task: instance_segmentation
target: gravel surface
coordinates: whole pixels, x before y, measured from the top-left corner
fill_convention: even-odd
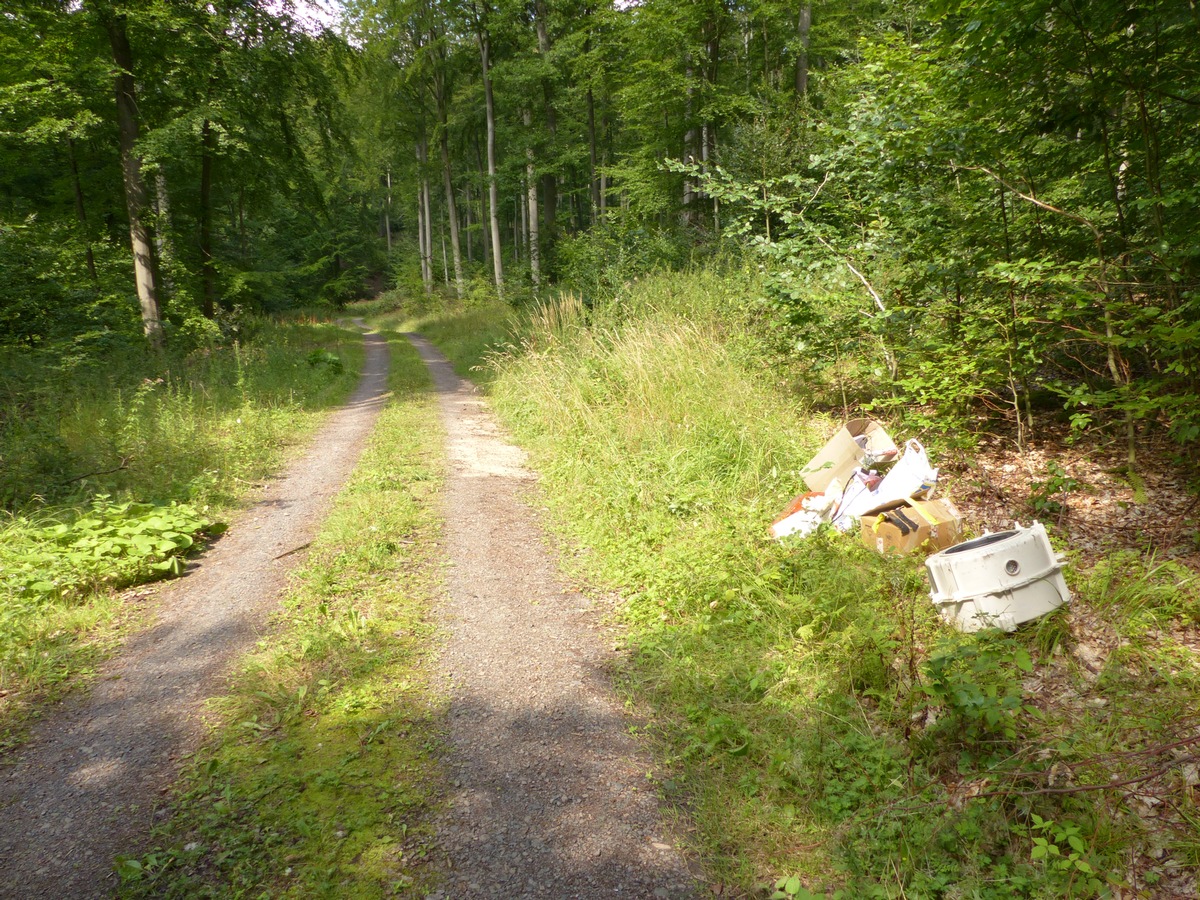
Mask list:
[[[315,439],[313,450],[267,488],[264,499],[243,517],[183,578],[164,588],[157,598],[157,622],[128,641],[119,656],[104,667],[91,692],[48,714],[30,740],[0,772],[0,897],[82,898],[108,896],[117,882],[112,866],[115,855],[140,853],[178,769],[178,759],[197,745],[204,733],[201,710],[204,700],[221,692],[228,665],[263,635],[265,622],[283,590],[287,574],[304,556],[291,552],[311,541],[333,498],[353,468],[386,398],[387,346],[382,336],[366,335],[367,356],[363,379],[348,405],[336,412]]]
[[[675,898],[699,896],[698,884],[667,834],[652,785],[645,778],[653,766],[628,733],[628,722],[612,690],[599,612],[588,599],[563,587],[526,498],[532,483],[521,451],[504,440],[482,400],[425,339],[408,336],[434,374],[447,434],[449,464],[446,488],[449,640],[440,663],[451,699],[452,781],[450,808],[439,825],[439,840],[450,861],[447,886],[429,899],[472,897],[531,898]]]

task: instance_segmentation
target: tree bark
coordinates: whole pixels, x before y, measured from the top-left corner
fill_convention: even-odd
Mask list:
[[[392,185],[389,165],[386,170],[386,187],[387,191],[386,195],[384,211],[384,222],[386,237],[386,244],[388,257],[390,261],[392,250],[391,216],[392,196]]]
[[[212,248],[212,203],[211,198],[213,158],[215,141],[210,121],[206,119],[202,122],[201,137],[200,217],[200,229],[199,236],[202,276],[202,313],[210,319],[215,316],[216,296],[216,276]]]
[[[555,239],[557,195],[557,175],[550,171],[541,176],[543,228],[543,236],[549,247]],[[547,26],[547,12],[544,0],[534,0],[535,24],[538,38],[539,54],[545,62],[548,58],[551,46]],[[554,86],[551,78],[542,78],[546,127],[553,145],[557,137],[557,114],[554,102]]]
[[[421,270],[424,290],[427,295],[432,293],[434,280],[433,267],[432,223],[430,212],[429,189],[427,171],[427,138],[423,130],[416,144],[416,154],[418,162],[418,188],[417,195],[419,236],[419,245],[421,260]]]
[[[473,264],[474,260],[473,253],[473,200],[469,181],[465,185],[465,215],[467,255],[468,263]]]
[[[109,38],[117,71],[115,82],[119,149],[129,222],[136,285],[145,335],[153,347],[160,347],[163,342],[158,280],[155,269],[154,248],[148,218],[150,206],[149,195],[141,170],[141,159],[136,149],[139,127],[132,54],[126,31],[124,16],[104,7],[100,16]]]
[[[442,166],[443,185],[446,203],[446,212],[449,224],[450,239],[454,270],[456,292],[458,299],[462,300],[466,294],[463,273],[457,207],[454,194],[448,136],[447,93],[444,73],[435,73],[434,79],[439,130],[439,142]]]
[[[490,72],[490,39],[485,23],[479,18],[477,35],[481,56],[482,75],[485,98],[487,133],[487,152],[489,211],[489,219],[494,280],[498,296],[503,300],[504,292],[504,284],[500,229],[498,213],[498,198],[496,154],[496,132],[494,102],[492,83]]]
[[[539,233],[539,223],[537,181],[534,150],[532,144],[532,113],[527,107],[523,112],[523,120],[530,143],[526,147],[527,217],[531,282],[536,291],[541,285]]]
[[[795,75],[795,91],[802,98],[807,98],[809,74],[809,54],[812,13],[811,2],[804,2],[799,13],[798,25],[799,49],[797,56]]]
[[[591,222],[593,226],[597,224],[601,202],[599,182],[597,178],[597,147],[593,90],[589,84],[586,97],[587,101],[587,116],[589,159],[589,186],[591,201]]]

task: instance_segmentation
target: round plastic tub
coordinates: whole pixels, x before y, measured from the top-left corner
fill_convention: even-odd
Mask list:
[[[943,617],[962,631],[973,632],[990,626],[1013,632],[1019,624],[1041,617],[1071,599],[1062,573],[1062,562],[1053,551],[1043,525],[1035,522],[1031,527],[985,535],[944,550],[927,558],[926,562],[932,585],[931,597]]]

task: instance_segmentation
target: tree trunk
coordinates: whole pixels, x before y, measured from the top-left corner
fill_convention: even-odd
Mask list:
[[[798,27],[799,49],[797,56],[795,74],[795,91],[802,98],[807,98],[809,74],[809,55],[812,8],[811,2],[804,2],[799,13]]]
[[[169,300],[174,288],[170,273],[171,265],[174,259],[174,247],[171,239],[172,227],[170,200],[166,177],[160,165],[154,172],[155,195],[153,204],[155,215],[154,235],[159,278],[165,299]]]
[[[494,102],[492,84],[490,73],[490,39],[484,23],[480,21],[477,35],[480,49],[486,112],[487,134],[487,151],[489,214],[492,259],[495,285],[498,296],[503,300],[504,292],[504,285],[500,230],[498,211],[498,192],[496,172],[496,132]]]
[[[386,241],[387,253],[389,261],[392,253],[391,213],[392,199],[392,186],[389,166],[386,170],[386,185],[387,191],[384,210],[384,220],[386,236]]]
[[[82,189],[74,147],[74,140],[68,136],[66,140],[77,218],[85,245],[86,263],[89,275],[93,283],[98,280],[92,246],[87,221],[86,211]]]
[[[684,164],[695,164],[697,131],[693,123],[694,107],[694,71],[689,59],[685,72],[686,90],[685,113],[685,123],[687,127],[684,137]],[[682,221],[685,226],[691,226],[694,222],[695,183],[689,174],[684,179],[682,201]]]
[[[597,224],[601,202],[599,182],[597,178],[597,148],[593,91],[589,84],[586,97],[589,155],[589,185],[591,200],[591,225]]]
[[[526,149],[527,217],[531,282],[535,291],[541,286],[539,234],[539,223],[537,181],[532,143],[532,113],[527,107],[523,112],[523,120],[530,143]]]
[[[557,195],[557,176],[551,172],[541,176],[542,197],[543,237],[549,247],[555,239]],[[550,41],[546,22],[547,12],[544,0],[534,0],[535,24],[538,38],[539,54],[544,61],[548,59],[550,48]],[[557,132],[557,116],[554,101],[553,81],[549,78],[543,78],[543,89],[546,126],[552,145],[556,142]]]
[[[523,195],[519,192],[515,198],[512,222],[513,238],[513,249],[515,261],[519,264],[521,260],[521,252],[525,242],[525,205]]]
[[[154,347],[160,347],[164,341],[160,314],[158,280],[156,275],[153,243],[147,219],[150,206],[148,193],[141,169],[141,160],[136,147],[139,129],[132,54],[126,31],[124,16],[104,8],[101,17],[107,32],[118,72],[115,81],[118,133],[122,172],[128,213],[136,285],[145,335]]]
[[[428,288],[432,290],[434,279],[434,250],[432,236],[432,225],[431,192],[427,170],[427,154],[428,148],[427,143],[423,138],[422,149],[422,174],[421,181],[423,212],[426,225],[426,242],[425,249],[429,272],[429,279]]]
[[[432,294],[433,284],[431,241],[431,229],[426,202],[427,182],[424,170],[425,152],[425,138],[423,133],[417,141],[415,150],[418,163],[417,195],[418,237],[421,274],[425,295]]]
[[[472,219],[473,200],[471,192],[470,184],[468,181],[465,186],[465,218],[467,242],[467,258],[469,263],[473,264],[474,260],[473,255],[473,229],[474,225]]]
[[[445,225],[444,221],[439,221],[439,234],[442,254],[443,270],[443,275],[444,283],[449,283],[449,269],[447,256],[445,230]]]
[[[201,135],[200,219],[200,229],[199,238],[201,258],[202,282],[202,312],[209,319],[215,317],[216,295],[216,273],[213,259],[211,226],[212,222],[212,174],[215,137],[209,120],[205,119],[202,124]],[[239,220],[241,215],[239,207]]]
[[[437,73],[434,79],[439,125],[439,140],[447,218],[449,223],[450,239],[454,270],[456,292],[458,299],[462,300],[465,295],[457,207],[454,195],[448,135],[448,123],[445,78],[443,74]]]

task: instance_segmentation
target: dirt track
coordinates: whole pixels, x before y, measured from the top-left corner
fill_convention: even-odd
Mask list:
[[[315,439],[312,450],[269,487],[263,500],[237,522],[187,576],[165,587],[155,599],[157,622],[128,641],[120,655],[103,668],[92,691],[49,713],[14,761],[0,772],[0,897],[102,897],[114,888],[113,859],[118,854],[137,853],[154,821],[161,794],[176,775],[179,757],[197,744],[204,732],[198,716],[205,699],[219,693],[228,664],[253,646],[284,586],[287,572],[303,559],[303,553],[285,554],[311,541],[333,498],[354,467],[386,398],[388,348],[382,336],[366,335],[367,356],[363,377],[349,404],[336,412]]]
[[[593,602],[563,586],[528,501],[532,478],[520,450],[504,440],[481,398],[425,340],[409,336],[434,374],[447,434],[446,532],[450,565],[446,622],[451,637],[440,664],[450,693],[453,785],[451,807],[438,832],[451,866],[446,887],[432,898],[647,898],[696,896],[695,881],[666,833],[652,784],[645,777],[653,767],[628,733],[624,712],[613,694],[608,671],[611,659]]]
[[[469,896],[511,898],[694,897],[698,885],[667,834],[648,774],[653,765],[632,740],[609,678],[610,652],[593,602],[561,585],[529,501],[532,478],[520,450],[505,441],[480,397],[425,340],[411,337],[435,378],[447,434],[446,535],[450,568],[442,619],[450,636],[439,665],[450,702],[453,785],[449,810],[439,824],[439,842],[449,869],[445,886],[431,900]],[[386,398],[387,345],[381,337],[368,334],[365,376],[350,403],[332,416],[313,446],[184,578],[165,587],[155,599],[157,622],[132,638],[97,678],[93,691],[53,710],[0,776],[0,897],[108,897],[115,887],[114,856],[141,852],[182,756],[202,740],[201,705],[220,692],[230,663],[253,646],[301,553],[289,553],[311,541],[333,498],[351,472]]]

